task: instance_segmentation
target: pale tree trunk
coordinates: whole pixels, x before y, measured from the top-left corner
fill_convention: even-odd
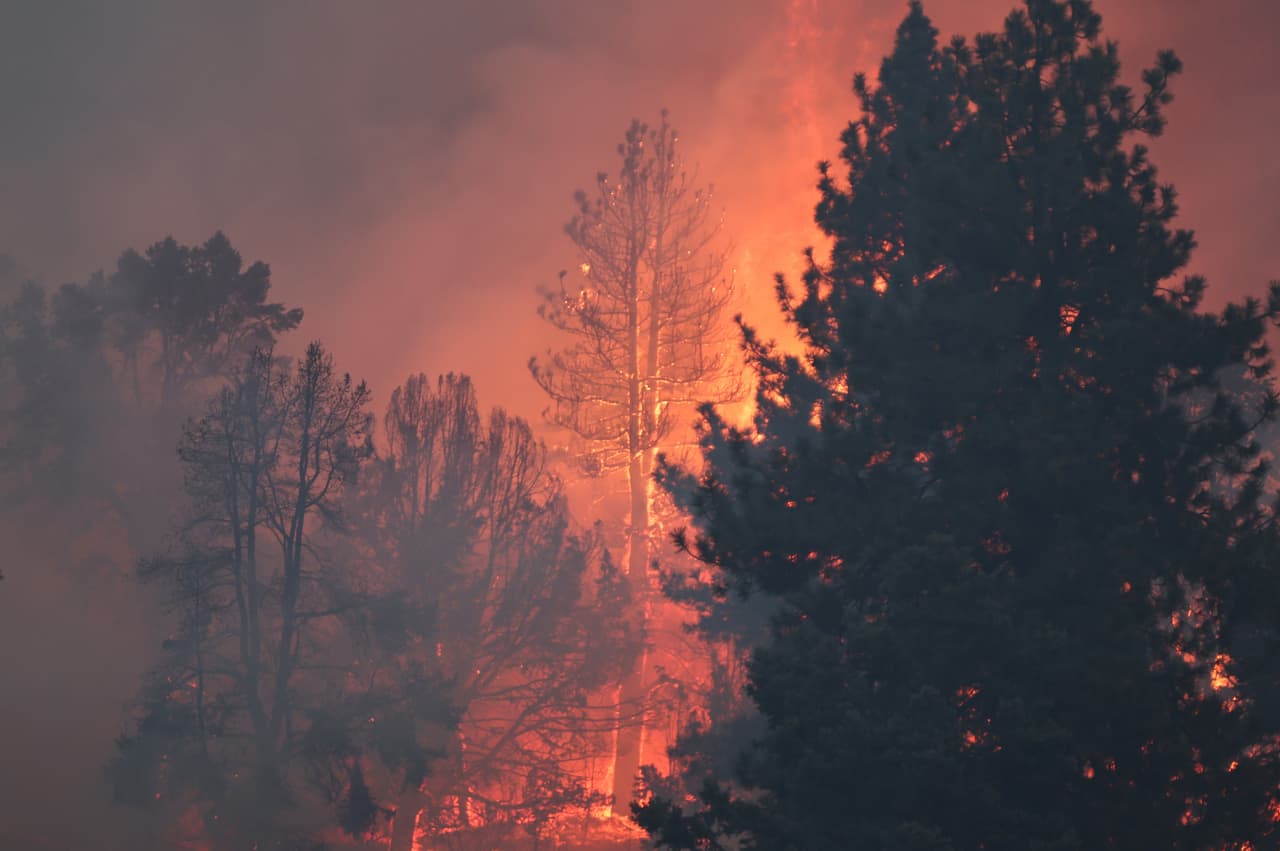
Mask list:
[[[640,769],[640,750],[644,743],[644,717],[636,717],[645,704],[645,671],[649,651],[641,651],[640,657],[622,682],[618,703],[618,737],[613,769],[613,812],[618,815],[630,815],[630,805],[634,796],[635,778]],[[648,612],[649,526],[649,497],[639,459],[632,466],[637,474],[631,481],[631,528],[627,538],[627,577],[640,626],[644,628]]]
[[[650,273],[652,277],[645,305],[641,301],[641,289],[636,286],[631,325],[632,381],[629,402],[631,406],[629,437],[630,458],[628,480],[630,500],[627,573],[642,630],[647,626],[650,588],[648,579],[651,512],[651,482],[659,415],[660,340],[663,327],[661,311],[664,268],[667,264],[664,249],[667,221],[666,192],[660,194]],[[614,780],[614,814],[629,815],[629,805],[634,798],[634,786],[642,757],[648,719],[643,714],[618,731]],[[619,691],[621,712],[633,714],[646,703],[648,652],[645,648]],[[647,311],[647,322],[640,322],[641,311]]]
[[[643,632],[645,624],[645,594],[648,553],[648,506],[645,470],[645,425],[644,406],[646,393],[641,334],[641,296],[639,284],[639,255],[635,254],[629,266],[631,293],[628,306],[628,352],[629,358],[627,447],[629,456],[628,479],[630,502],[628,539],[627,575],[638,617],[638,624]],[[614,815],[627,815],[633,796],[633,787],[639,764],[643,727],[640,719],[635,716],[644,699],[644,671],[646,659],[644,652],[624,679],[619,690],[618,730],[616,734],[613,787]]]
[[[623,566],[634,601],[635,624],[645,628],[660,600],[651,588],[650,559],[665,550],[655,530],[652,473],[669,425],[662,416],[668,405],[714,399],[722,367],[718,356],[704,358],[703,345],[718,343],[712,334],[729,297],[714,290],[725,258],[710,247],[720,226],[708,218],[708,196],[692,186],[675,149],[677,139],[663,111],[661,127],[650,131],[635,120],[622,146],[623,166],[616,182],[600,174],[596,204],[587,203],[585,192],[580,195],[581,210],[566,229],[583,256],[582,270],[597,286],[580,291],[577,303],[562,281],[559,301],[549,292],[546,317],[557,327],[574,335],[578,341],[549,364],[530,362],[536,382],[556,401],[553,421],[604,450],[601,457],[611,468],[618,450],[625,450],[630,505]],[[647,676],[648,655],[643,653],[617,686],[618,724],[614,739],[612,788],[615,815],[627,815],[646,737],[655,721],[642,717],[653,678]],[[626,414],[621,436],[615,431],[614,412]]]
[[[623,682],[619,692],[619,728],[616,741],[613,789],[615,815],[629,815],[629,806],[634,796],[634,783],[639,769],[644,732],[643,717],[635,717],[645,703],[647,652],[643,651],[634,666]],[[631,519],[628,541],[627,575],[640,627],[644,628],[647,618],[648,572],[648,490],[642,455],[635,455],[630,466]]]
[[[392,825],[392,833],[389,851],[412,851],[418,818],[425,803],[425,797],[419,789],[406,789],[398,799]]]

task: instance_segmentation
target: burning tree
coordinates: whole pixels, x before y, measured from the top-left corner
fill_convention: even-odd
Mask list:
[[[559,289],[547,292],[539,314],[574,341],[566,349],[529,362],[534,379],[553,401],[547,418],[579,438],[582,467],[593,476],[624,470],[629,495],[626,569],[642,626],[650,588],[648,573],[654,527],[653,463],[658,449],[667,447],[695,403],[731,399],[738,390],[732,363],[726,356],[725,314],[733,292],[724,275],[725,249],[717,244],[720,228],[710,189],[699,186],[678,152],[677,136],[663,111],[661,123],[653,128],[634,120],[617,150],[623,161],[616,177],[600,173],[593,193],[579,191],[575,197],[580,210],[565,228],[578,251],[583,284],[572,288],[561,274]],[[621,691],[614,788],[616,802],[630,801],[640,756],[646,666],[642,660],[625,678]]]
[[[788,357],[747,333],[750,358],[759,380],[754,428],[739,431],[706,410],[703,473],[661,472],[695,519],[698,535],[687,543],[729,589],[766,597],[777,607],[766,640],[751,660],[749,692],[768,724],[731,775],[693,777],[701,803],[654,798],[639,818],[664,845],[678,848],[1207,849],[1275,847],[1280,787],[1276,560],[1280,535],[1255,432],[1278,414],[1264,330],[1280,315],[1280,286],[1216,313],[1202,311],[1203,279],[1174,280],[1189,260],[1194,237],[1174,227],[1175,192],[1159,182],[1139,138],[1160,132],[1178,59],[1162,53],[1137,92],[1120,83],[1118,55],[1087,0],[1029,0],[995,33],[941,47],[919,4],[914,2],[875,84],[855,78],[863,114],[843,135],[847,183],[824,167],[818,221],[835,242],[828,263],[811,262],[799,294],[778,284],[782,307],[807,347],[802,357]],[[1267,390],[1249,403],[1222,385],[1242,374]]]
[[[409,851],[417,827],[429,834],[480,832],[491,842],[521,830],[537,835],[554,816],[596,803],[586,766],[607,745],[613,717],[590,703],[590,695],[619,677],[639,649],[628,623],[629,589],[599,548],[595,534],[573,534],[558,479],[548,471],[546,453],[525,422],[496,409],[482,419],[469,378],[447,375],[433,383],[417,374],[392,393],[384,419],[385,449],[372,470],[363,498],[368,541],[388,587],[405,595],[409,611],[431,616],[430,638],[405,647],[403,659],[438,671],[460,723],[446,738],[434,741],[434,759],[404,766],[390,788],[395,804],[391,851]]]
[[[349,781],[341,802],[351,811],[366,803],[359,762],[351,758],[352,730],[364,730],[368,708],[352,698],[351,664],[359,655],[352,625],[371,601],[349,564],[327,560],[323,534],[341,526],[341,497],[370,451],[367,387],[335,374],[331,357],[315,343],[292,370],[268,350],[256,350],[231,384],[213,399],[205,416],[187,428],[179,447],[191,507],[174,553],[142,563],[142,576],[165,585],[178,622],[161,664],[144,687],[136,730],[123,738],[108,771],[119,799],[148,807],[163,826],[246,843],[284,842],[288,811],[296,812],[305,768],[343,758]],[[369,813],[346,814],[344,824],[367,825]],[[308,832],[296,821],[291,830]]]

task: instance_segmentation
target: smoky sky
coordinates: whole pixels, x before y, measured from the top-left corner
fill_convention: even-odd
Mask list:
[[[579,1],[178,3],[117,0],[111,3],[32,3],[7,5],[0,31],[0,94],[6,121],[0,144],[0,249],[50,283],[82,279],[130,246],[141,247],[168,234],[192,243],[222,228],[247,258],[271,262],[278,296],[307,309],[304,336],[324,337],[346,367],[372,379],[380,395],[410,371],[467,370],[476,376],[483,396],[535,415],[540,402],[522,364],[548,342],[534,315],[535,288],[575,262],[560,227],[573,212],[571,192],[614,164],[614,148],[631,116],[652,119],[667,106],[702,179],[718,188],[749,314],[771,320],[770,275],[793,267],[809,239],[815,162],[838,154],[836,135],[856,110],[848,82],[856,69],[874,71],[907,4],[898,0]],[[1196,228],[1202,248],[1197,261],[1220,297],[1255,290],[1280,273],[1275,200],[1280,178],[1272,153],[1280,121],[1273,61],[1280,28],[1267,0],[1115,0],[1097,3],[1132,80],[1160,47],[1175,47],[1186,61],[1167,135],[1156,144],[1157,164],[1181,191],[1184,224]],[[944,35],[994,28],[1012,5],[1010,0],[936,0],[925,5]]]

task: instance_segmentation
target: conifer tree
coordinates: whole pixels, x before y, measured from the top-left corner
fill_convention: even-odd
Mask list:
[[[361,530],[385,587],[405,600],[406,619],[417,622],[422,638],[399,649],[395,666],[404,672],[417,668],[438,673],[443,683],[437,690],[458,715],[447,725],[424,725],[406,716],[396,726],[413,734],[385,750],[422,753],[420,761],[401,758],[388,796],[395,808],[389,851],[409,851],[416,833],[470,835],[489,843],[515,842],[521,833],[542,839],[554,822],[602,803],[587,782],[582,769],[611,746],[612,707],[594,705],[589,696],[629,671],[640,647],[629,627],[630,587],[601,550],[594,531],[573,529],[560,481],[549,469],[546,450],[526,423],[498,408],[483,417],[470,378],[452,373],[433,382],[418,373],[392,392],[384,420],[385,446],[363,482]]]
[[[702,187],[680,151],[678,137],[665,112],[655,128],[634,120],[617,150],[622,160],[617,176],[599,172],[594,191],[575,194],[578,212],[564,229],[578,252],[584,284],[574,291],[561,276],[560,288],[545,292],[539,314],[570,341],[566,348],[529,361],[532,376],[552,401],[546,418],[575,436],[580,464],[590,476],[625,472],[628,499],[625,570],[638,604],[637,619],[643,627],[651,582],[652,539],[657,522],[652,478],[657,451],[668,448],[695,415],[695,405],[706,400],[727,402],[738,397],[738,384],[728,352],[727,310],[732,298],[711,187]],[[614,771],[614,796],[620,806],[631,800],[642,748],[647,684],[644,655],[621,684],[618,738]]]
[[[1280,311],[1280,286],[1215,314],[1202,309],[1206,281],[1182,275],[1194,246],[1192,233],[1175,227],[1175,191],[1159,181],[1140,139],[1159,134],[1179,60],[1163,52],[1135,91],[1121,83],[1118,53],[1088,0],[1028,0],[994,33],[942,47],[919,3],[913,3],[876,81],[854,79],[863,114],[842,136],[847,180],[824,165],[817,220],[834,242],[829,262],[811,262],[799,293],[778,282],[782,307],[806,346],[802,357],[786,356],[747,331],[744,340],[760,384],[754,426],[741,432],[706,410],[703,475],[665,467],[661,477],[695,517],[696,535],[684,542],[718,571],[725,588],[773,599],[777,610],[750,664],[749,691],[768,727],[743,755],[736,777],[710,778],[694,807],[658,797],[637,810],[641,822],[666,847],[805,849],[1254,849],[1274,846],[1277,807],[1277,532],[1256,431],[1277,416],[1264,332]],[[1244,401],[1222,383],[1243,373],[1267,391]]]
[[[330,559],[324,533],[342,530],[342,497],[371,453],[368,387],[337,373],[331,356],[315,341],[294,366],[260,348],[209,403],[206,414],[186,427],[178,448],[189,506],[168,553],[139,562],[140,576],[165,588],[176,620],[159,664],[144,681],[135,729],[120,737],[106,772],[118,802],[137,805],[171,839],[188,831],[234,847],[287,848],[313,828],[300,805],[303,787],[340,785],[343,793],[330,795],[344,827],[358,833],[372,818],[355,745],[358,735],[369,732],[369,698],[375,690],[350,674],[361,638],[351,624],[378,602],[348,563]],[[315,783],[317,765],[330,775],[337,764],[342,783]]]

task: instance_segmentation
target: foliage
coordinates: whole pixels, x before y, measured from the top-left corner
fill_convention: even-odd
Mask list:
[[[489,837],[503,828],[538,833],[552,817],[599,802],[587,783],[586,764],[608,746],[612,720],[609,708],[592,705],[592,694],[618,679],[638,650],[635,629],[629,617],[629,589],[600,547],[595,533],[573,533],[559,481],[547,468],[546,452],[525,422],[496,409],[482,419],[469,378],[450,374],[432,384],[424,374],[411,377],[392,393],[384,421],[386,448],[373,469],[362,498],[366,538],[390,588],[405,594],[409,611],[436,613],[431,640],[404,647],[403,663],[436,667],[448,684],[448,700],[458,711],[459,725],[433,744],[439,750],[428,771],[405,768],[395,785],[398,823],[404,814],[433,834],[483,827]],[[393,833],[404,842],[408,835],[399,823]]]
[[[166,509],[180,484],[170,465],[153,463],[181,423],[218,384],[225,382],[255,347],[271,347],[277,336],[298,326],[303,311],[270,301],[270,274],[264,262],[245,266],[225,235],[217,233],[201,246],[183,246],[170,237],[149,247],[144,254],[124,251],[111,275],[95,274],[83,284],[66,284],[51,292],[33,281],[23,284],[14,300],[0,309],[0,389],[6,404],[0,412],[0,470],[6,491],[14,501],[55,503],[73,533],[93,524],[106,512],[116,519],[133,547],[153,546],[148,520]]]
[[[329,559],[324,534],[342,528],[341,498],[370,452],[367,388],[335,372],[331,357],[315,342],[293,368],[267,350],[257,350],[210,403],[206,414],[187,428],[179,447],[189,501],[188,514],[170,553],[141,563],[142,576],[167,588],[177,623],[161,662],[144,687],[136,729],[123,737],[107,773],[121,799],[147,807],[159,825],[173,827],[194,819],[210,837],[237,842],[278,843],[306,828],[288,817],[299,814],[303,795],[337,765],[349,781],[341,796],[329,788],[330,801],[342,801],[341,820],[349,826],[369,821],[358,759],[362,742],[370,736],[368,719],[383,698],[375,673],[362,668],[362,613],[376,602],[350,564]]]
[[[817,221],[835,241],[829,263],[812,262],[798,294],[778,283],[782,307],[806,346],[802,357],[786,356],[746,330],[745,343],[759,382],[755,426],[740,432],[706,410],[702,476],[668,466],[659,474],[694,516],[698,535],[687,544],[716,570],[722,587],[773,600],[769,638],[752,655],[749,691],[767,727],[742,755],[735,776],[710,776],[695,806],[661,795],[637,810],[640,822],[668,848],[943,849],[1247,848],[1274,842],[1277,722],[1276,527],[1254,430],[1276,419],[1264,325],[1280,313],[1280,288],[1217,313],[1202,311],[1203,279],[1172,280],[1188,264],[1194,237],[1173,225],[1177,204],[1134,137],[1159,134],[1178,59],[1163,52],[1137,92],[1120,83],[1118,55],[1087,0],[1028,0],[998,32],[939,48],[932,24],[914,2],[875,84],[855,78],[863,114],[842,136],[847,182],[824,165]],[[1221,383],[1243,374],[1262,392],[1242,400]]]

